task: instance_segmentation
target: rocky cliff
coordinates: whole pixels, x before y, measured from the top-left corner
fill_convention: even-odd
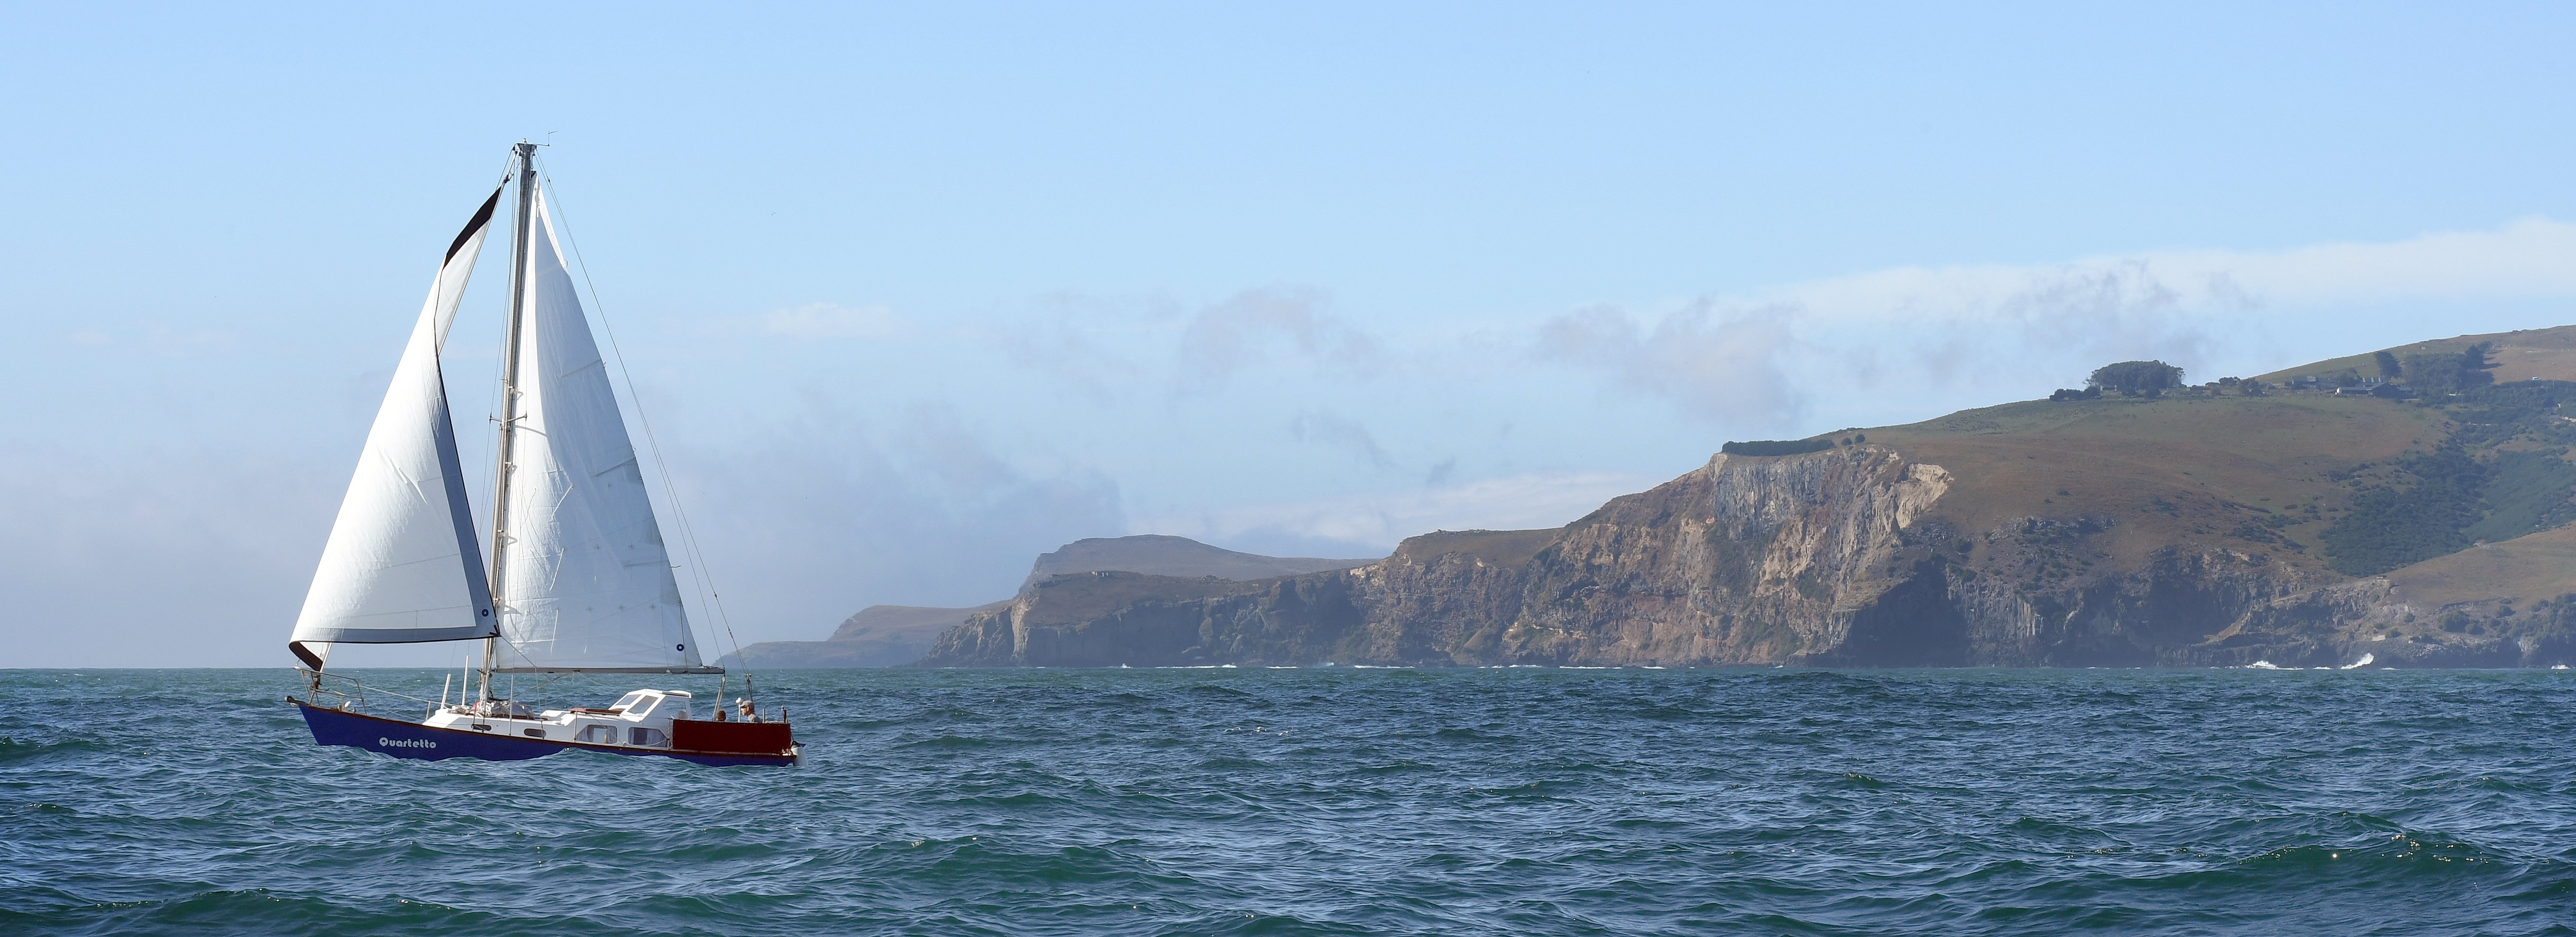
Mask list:
[[[2545,665],[2576,657],[2563,629],[2435,628],[2382,577],[2355,579],[2326,572],[2272,543],[2162,534],[2186,502],[2207,511],[2235,511],[2225,499],[2140,488],[2130,518],[2103,512],[1998,517],[1978,506],[1958,511],[1946,500],[1960,484],[1950,470],[1889,446],[1862,443],[1785,457],[1716,456],[1708,465],[1647,492],[1622,497],[1560,530],[1444,533],[1410,539],[1389,559],[1356,568],[1244,582],[1103,573],[1050,577],[940,636],[925,666],[1275,665],[1320,663],[1719,666],[1775,663],[1844,666],[2070,666],[2347,665],[2368,656],[2382,665]]]
[[[1171,580],[1162,591],[1175,595],[1202,588],[1207,580],[1243,581],[1350,568],[1376,562],[1370,559],[1272,557],[1223,549],[1176,536],[1138,535],[1078,540],[1038,556],[1024,582],[1023,592],[1059,578],[1077,584],[1095,581],[1067,578],[1094,573],[1120,573],[1131,578],[1116,581],[1132,583],[1135,573],[1156,581]],[[1008,601],[970,608],[875,605],[850,616],[824,641],[768,641],[751,645],[719,662],[724,666],[763,669],[837,668],[901,666],[919,660],[933,650],[934,638],[973,616],[1002,608]],[[1050,610],[1062,607],[1069,596],[1083,590],[1056,583]]]
[[[2550,666],[2576,662],[2576,380],[2576,327],[2444,339],[2406,347],[2406,394],[2353,394],[2373,353],[2297,367],[2259,380],[2232,379],[2135,395],[2068,394],[1953,413],[1921,423],[1730,445],[1703,467],[1555,530],[1442,532],[1415,538],[1374,564],[1235,582],[1108,573],[1033,578],[1021,594],[941,635],[926,663],[959,665],[1378,664],[1752,665],[2275,666]]]
[[[1181,537],[1165,535],[1132,535],[1123,537],[1081,539],[1038,556],[1023,586],[1060,575],[1100,571],[1139,572],[1168,577],[1252,580],[1356,567],[1376,561],[1370,558],[1340,559],[1265,556],[1223,549]]]
[[[752,644],[718,662],[727,668],[787,669],[897,667],[920,659],[930,650],[937,636],[974,614],[1003,605],[999,602],[975,608],[954,608],[878,605],[867,607],[845,619],[825,641],[777,641]]]

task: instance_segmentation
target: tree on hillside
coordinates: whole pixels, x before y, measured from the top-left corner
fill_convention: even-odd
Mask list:
[[[2391,352],[2383,350],[2374,353],[2374,358],[2381,378],[2392,381],[2399,380],[2403,375],[2403,367],[2398,358]]]
[[[2491,344],[2482,342],[2473,345],[2462,354],[2462,386],[2481,386],[2493,383],[2493,374],[2487,373],[2499,365],[2488,360]]]
[[[2489,372],[2497,366],[2488,360],[2490,345],[2480,342],[2459,353],[2426,353],[2407,356],[2403,366],[2409,388],[2429,397],[2437,397],[2469,388],[2493,383],[2493,375]]]
[[[2418,393],[2436,399],[2459,389],[2462,357],[2451,353],[2419,353],[2406,356],[2403,365],[2407,386]]]
[[[2115,362],[2099,368],[2088,377],[2087,383],[2089,387],[2117,392],[2125,396],[2149,395],[2156,396],[2166,389],[2181,386],[2184,369],[2156,360]]]

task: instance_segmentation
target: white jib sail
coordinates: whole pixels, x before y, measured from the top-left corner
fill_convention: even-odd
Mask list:
[[[498,670],[514,672],[606,671],[665,672],[702,669],[701,662],[639,466],[596,343],[557,248],[540,189],[531,228],[520,352],[520,403],[502,537],[501,653]]]
[[[496,624],[458,458],[438,356],[482,246],[499,194],[498,190],[452,245],[439,270],[370,432],[289,643],[310,666],[321,667],[323,649],[307,645],[332,643],[401,643],[479,638],[495,634]]]

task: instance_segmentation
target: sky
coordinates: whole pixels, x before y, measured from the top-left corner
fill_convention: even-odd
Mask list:
[[[2575,9],[2564,5],[2176,4],[950,4],[928,5],[0,5],[0,482],[0,667],[277,666],[357,454],[440,255],[523,139],[535,140],[600,333],[632,375],[627,418],[672,479],[654,492],[670,527],[676,497],[722,599],[691,604],[718,643],[818,639],[866,604],[974,605],[1008,596],[1038,553],[1082,537],[1166,532],[1263,554],[1372,557],[1431,529],[1550,527],[1702,465],[1722,442],[1900,423],[2073,386],[2102,362],[2156,356],[2200,379],[2247,374],[2429,337],[2576,323]],[[504,275],[492,250],[461,314],[445,362],[478,510],[486,505]],[[336,657],[335,662],[453,662],[456,645]]]

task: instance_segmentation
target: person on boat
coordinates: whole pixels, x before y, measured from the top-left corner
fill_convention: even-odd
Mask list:
[[[761,721],[752,702],[746,697],[737,699],[737,707],[746,722],[757,722]]]

